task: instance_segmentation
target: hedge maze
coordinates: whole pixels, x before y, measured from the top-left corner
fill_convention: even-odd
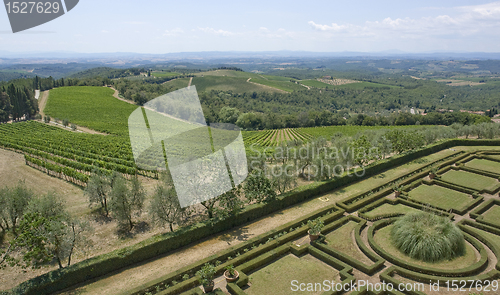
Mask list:
[[[468,291],[460,294],[499,294],[500,264],[500,170],[493,169],[500,165],[500,151],[481,150],[476,152],[458,151],[423,165],[401,176],[389,180],[375,188],[352,195],[334,204],[327,204],[322,208],[230,248],[129,291],[125,294],[144,295],[204,294],[196,273],[206,262],[215,266],[215,290],[209,294],[251,295],[258,294],[331,294],[374,295],[429,294],[431,285],[447,292],[456,291]],[[409,213],[423,211],[445,217],[458,226],[467,242],[465,254],[452,260],[433,263],[416,260],[400,252],[391,242],[391,228],[396,220]],[[159,255],[215,233],[223,231],[274,211],[284,204],[293,204],[349,184],[349,178],[340,178],[336,184],[328,182],[297,189],[273,203],[247,208],[233,220],[187,229],[182,233],[168,235],[142,244],[142,248],[127,249],[116,254],[113,263],[126,265],[125,259],[141,261],[152,255]],[[340,286],[358,286],[352,290],[328,290],[297,292],[291,292],[292,280],[299,282],[323,284],[325,279]],[[309,241],[307,221],[320,217],[324,223],[319,240]],[[228,265],[233,265],[239,273],[239,280],[227,284],[222,276]],[[368,176],[374,175],[403,162],[403,156],[392,160],[392,166],[367,167]],[[73,277],[51,275],[52,281],[38,280],[46,286],[59,283],[65,278],[72,278],[78,275],[77,268]],[[429,176],[431,171],[438,171],[432,180]],[[101,260],[101,264],[106,267],[106,260]],[[401,286],[414,288],[401,290]],[[394,193],[395,183],[399,193]],[[431,149],[427,154],[437,152]]]

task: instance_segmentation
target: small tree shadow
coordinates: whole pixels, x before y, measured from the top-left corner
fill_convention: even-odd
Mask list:
[[[98,209],[93,209],[90,214],[96,223],[103,224],[108,223],[112,221],[112,219],[110,216],[106,216],[103,208],[96,208]]]

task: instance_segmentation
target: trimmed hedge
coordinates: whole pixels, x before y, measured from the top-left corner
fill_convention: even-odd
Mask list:
[[[414,189],[421,185],[434,185],[439,186],[460,192],[471,195],[473,200],[464,205],[463,207],[458,209],[452,208],[452,212],[459,215],[463,215],[483,201],[484,197],[480,195],[475,191],[471,189],[446,182],[442,181],[436,178],[429,181],[427,180],[423,180],[417,181],[406,187],[403,192],[400,196],[401,198],[414,203],[419,204],[424,207],[427,203],[411,199],[408,195],[409,192]],[[445,208],[435,207],[446,212],[447,211]]]
[[[485,221],[483,216],[481,215],[495,205],[500,206],[500,200],[498,199],[490,199],[470,213],[470,217],[476,220],[477,222],[482,223],[489,226],[497,228],[500,228],[500,225],[498,224],[487,221]]]
[[[382,214],[378,216],[374,217],[370,217],[366,215],[366,213],[376,208],[385,204],[395,205],[400,204],[414,208],[420,210],[423,208],[422,204],[415,202],[404,197],[403,197],[392,200],[390,199],[383,199],[363,208],[358,211],[358,216],[368,221],[373,221],[371,222],[377,221],[383,219],[402,216],[405,214],[401,213]],[[431,208],[427,208],[425,209],[437,215],[446,215],[449,219],[453,219],[454,215],[443,210]]]
[[[395,265],[417,272],[430,275],[431,276],[456,277],[463,277],[470,276],[485,269],[488,264],[488,256],[484,247],[470,235],[464,232],[465,239],[479,252],[481,257],[479,261],[468,267],[461,269],[456,269],[448,270],[431,268],[412,264],[391,255],[379,246],[374,239],[374,233],[381,228],[389,225],[396,221],[397,218],[392,218],[375,222],[372,227],[369,228],[368,233],[368,241],[372,249],[378,254]]]
[[[434,276],[420,273],[409,270],[396,266],[390,266],[387,270],[383,272],[380,276],[381,281],[388,283],[392,283],[394,286],[398,286],[401,282],[392,277],[396,274],[405,278],[426,284],[432,284],[437,283],[441,286],[447,286],[446,283],[453,279],[449,277],[438,276]],[[466,287],[473,285],[477,281],[487,281],[495,280],[500,278],[500,272],[494,269],[484,274],[472,276],[457,278],[457,280],[466,281]],[[426,295],[425,293],[413,291],[406,291],[412,295]]]
[[[213,264],[217,261],[223,262],[220,266],[216,267],[216,274],[222,274],[225,266],[232,264],[236,267],[280,246],[286,243],[307,235],[308,226],[302,225],[309,221],[321,216],[325,223],[329,223],[343,215],[344,211],[334,205],[330,205],[321,209],[304,216],[270,231],[255,237],[245,242],[227,249],[173,272],[128,291],[123,294],[129,294],[140,295],[149,292],[153,292],[159,285],[162,289],[166,285],[170,285],[173,280],[180,280],[186,274],[194,276],[197,270],[201,268],[205,263],[209,263]],[[183,291],[199,285],[196,278],[189,280],[168,288],[163,294],[177,294],[179,290]]]
[[[339,274],[342,281],[341,284],[349,284],[356,279],[352,276],[353,268],[333,257],[309,245],[298,246],[291,244],[287,244],[279,247],[272,251],[262,255],[244,264],[237,268],[238,272],[240,273],[240,279],[236,282],[227,284],[227,288],[232,294],[241,295],[247,295],[242,289],[242,287],[249,283],[247,274],[257,269],[278,259],[287,254],[292,254],[298,256],[303,255],[307,253],[336,269],[339,270]],[[331,291],[325,291],[323,295],[337,295],[343,292]],[[241,278],[242,273],[245,275],[245,279]]]
[[[442,166],[447,165],[469,155],[469,153],[458,152],[434,161],[428,164],[426,164],[402,176],[397,177],[379,186],[372,189],[352,196],[345,199],[338,203],[339,207],[344,209],[350,213],[355,211],[367,204],[378,200],[392,193],[392,184],[399,182],[402,185],[408,184],[416,180],[427,176],[430,170],[430,167],[438,163]],[[372,195],[375,191],[376,193]]]
[[[353,221],[359,224],[355,228],[355,236],[356,242],[361,251],[374,263],[370,265],[368,265],[335,249],[325,244],[315,241],[311,243],[311,245],[328,254],[356,268],[369,275],[372,275],[378,271],[384,264],[385,260],[376,255],[372,252],[368,250],[367,246],[362,241],[360,235],[361,231],[366,225],[366,221],[354,216],[349,215],[332,224],[325,226],[321,233],[327,234],[341,227],[350,221]]]
[[[500,229],[496,228],[483,224],[479,223],[475,223],[465,219],[462,219],[457,225],[465,232],[469,234],[477,239],[490,248],[497,258],[500,257],[500,246],[493,243],[488,239],[481,235],[476,229],[482,230],[496,235],[500,236]],[[500,260],[497,261],[496,268],[498,270],[500,270]],[[471,228],[468,227],[473,227]]]
[[[329,181],[315,183],[297,188],[287,193],[280,195],[275,201],[264,204],[256,204],[248,206],[238,215],[219,222],[211,221],[182,228],[175,232],[158,235],[134,245],[102,255],[90,258],[63,269],[55,270],[24,282],[6,293],[13,294],[47,294],[54,293],[80,283],[105,275],[109,273],[152,258],[169,252],[212,235],[219,233],[298,203],[312,198],[316,196],[353,183],[361,179],[350,174]],[[500,146],[500,140],[478,140],[452,139],[428,146],[424,148],[389,158],[370,165],[366,167],[364,178],[369,177],[424,156],[455,146]]]

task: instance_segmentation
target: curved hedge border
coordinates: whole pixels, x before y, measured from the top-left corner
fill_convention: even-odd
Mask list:
[[[423,208],[423,205],[406,198],[402,197],[403,198],[391,199],[386,198],[378,201],[370,205],[363,208],[358,211],[358,216],[368,221],[372,221],[372,222],[388,218],[397,217],[405,215],[404,213],[398,213],[382,214],[374,217],[370,217],[365,214],[372,210],[385,204],[396,205],[400,204],[420,210]],[[431,208],[426,208],[426,210],[437,215],[442,215],[446,216],[450,219],[454,218],[453,214],[446,212],[447,211]]]
[[[479,223],[475,223],[465,219],[462,219],[457,225],[465,232],[469,234],[477,239],[490,248],[497,258],[500,257],[500,246],[493,243],[488,239],[481,235],[481,233],[477,230],[482,230],[490,233],[496,235],[500,236],[500,229],[495,228]],[[496,270],[500,270],[500,259],[498,259],[496,266]]]
[[[432,284],[437,283],[441,286],[446,286],[446,282],[450,281],[450,277],[428,275],[416,272],[409,270],[396,266],[390,266],[387,270],[383,272],[380,276],[381,281],[388,283],[391,283],[395,286],[399,285],[401,282],[392,277],[396,274],[405,278],[426,284]],[[473,285],[477,281],[487,281],[495,280],[500,278],[500,271],[495,269],[483,274],[472,276],[457,278],[457,279],[466,281],[466,287]],[[413,291],[414,292],[406,291],[412,295],[426,295],[425,293]]]
[[[248,278],[247,274],[265,265],[277,260],[283,256],[291,253],[296,256],[300,256],[305,254],[309,254],[338,270],[342,281],[341,285],[348,284],[355,280],[353,274],[353,268],[339,260],[311,246],[307,245],[299,246],[287,244],[279,247],[273,251],[267,253],[240,266],[237,269],[240,274],[245,274],[245,276],[234,283],[227,284],[227,288],[232,294],[241,295],[247,295],[241,288],[248,283]],[[343,293],[335,291],[324,292],[323,295],[335,295]]]
[[[2,293],[13,294],[41,294],[54,293],[72,286],[107,274],[120,269],[169,252],[212,235],[235,227],[319,195],[355,182],[361,179],[349,174],[326,182],[319,182],[297,188],[278,197],[276,201],[265,204],[256,204],[248,206],[238,215],[222,221],[216,222],[211,221],[182,228],[175,232],[158,235],[131,246],[85,260],[63,269],[55,270],[24,282],[12,289]],[[364,178],[369,177],[424,156],[455,146],[500,146],[500,140],[480,140],[452,139],[431,145],[424,148],[386,159],[366,166]]]
[[[177,294],[198,285],[197,279],[194,277],[197,270],[201,268],[206,263],[215,264],[217,260],[222,264],[215,269],[218,274],[222,274],[225,266],[232,264],[234,267],[240,265],[280,246],[291,241],[298,239],[306,235],[309,227],[304,224],[309,220],[322,216],[324,223],[330,223],[343,215],[344,210],[340,209],[334,205],[330,205],[265,233],[255,237],[245,242],[225,250],[173,272],[128,291],[124,294],[142,295],[148,292],[154,292],[158,286],[162,289],[167,285],[171,286],[160,294]],[[187,274],[190,276],[190,280],[182,281],[182,277]],[[172,281],[181,282],[171,287]]]
[[[354,230],[356,243],[365,256],[373,262],[374,264],[368,265],[333,248],[325,244],[315,241],[310,243],[311,245],[328,254],[356,268],[369,275],[372,275],[378,271],[382,267],[385,262],[385,260],[376,255],[368,249],[361,239],[360,234],[362,230],[366,225],[366,221],[354,216],[350,215],[340,219],[336,222],[325,226],[321,233],[327,234],[336,230],[351,221],[358,223]]]
[[[486,251],[482,245],[470,235],[464,232],[465,239],[479,252],[481,257],[479,261],[468,267],[461,269],[455,269],[449,270],[431,268],[412,264],[391,255],[383,249],[375,242],[374,237],[375,232],[381,228],[390,225],[398,219],[396,218],[392,218],[375,222],[372,227],[369,228],[368,233],[368,241],[372,249],[378,254],[393,264],[413,271],[418,272],[432,276],[457,277],[466,277],[482,271],[488,265],[488,256]]]
[[[500,200],[498,199],[490,199],[470,213],[470,217],[474,219],[478,222],[492,227],[499,228],[500,230],[500,225],[498,224],[487,221],[485,221],[483,216],[481,215],[484,213],[492,207],[496,205],[500,207]]]

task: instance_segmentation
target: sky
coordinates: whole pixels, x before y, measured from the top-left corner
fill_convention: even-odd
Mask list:
[[[86,53],[127,52],[160,54],[178,52],[227,51],[278,51],[282,50],[324,52],[341,52],[345,51],[368,52],[400,51],[410,53],[435,52],[500,52],[500,2],[455,0],[433,1],[426,0],[412,1],[367,0],[265,1],[260,0],[244,1],[237,0],[225,1],[115,0],[80,0],[79,4],[71,11],[52,21],[26,31],[12,34],[6,10],[0,11],[0,51],[19,52],[45,52],[64,51]]]

